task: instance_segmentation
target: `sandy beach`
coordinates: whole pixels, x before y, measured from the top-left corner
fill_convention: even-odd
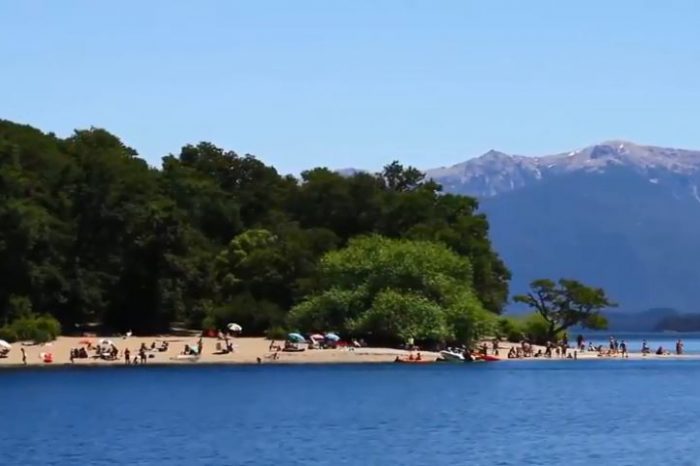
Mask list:
[[[7,357],[0,359],[0,367],[23,367],[21,348],[25,349],[27,366],[43,366],[47,367],[64,365],[95,366],[124,365],[124,351],[129,348],[132,358],[137,355],[142,344],[150,348],[155,341],[158,347],[163,341],[168,342],[168,350],[163,352],[155,350],[147,352],[147,364],[257,364],[259,357],[262,364],[313,363],[384,363],[393,362],[397,356],[406,358],[410,353],[403,350],[388,348],[326,349],[297,352],[270,351],[270,341],[264,338],[246,337],[232,339],[235,351],[225,354],[214,354],[218,343],[224,344],[215,338],[203,338],[203,351],[199,358],[185,358],[181,355],[186,345],[197,345],[199,338],[195,336],[159,336],[159,337],[98,337],[94,338],[76,337],[61,337],[50,343],[42,345],[35,345],[19,342],[12,345],[12,349]],[[102,338],[106,338],[112,341],[119,351],[118,359],[110,361],[93,357],[94,351],[89,352],[90,358],[70,360],[70,349],[84,347],[86,339],[97,342]],[[514,343],[501,342],[499,354],[503,362],[568,360],[560,357],[542,358],[507,359],[506,355]],[[638,352],[631,352],[628,359],[700,359],[700,355],[643,355]],[[595,352],[577,352],[577,360],[599,360],[620,359],[620,356],[600,356]],[[424,360],[435,360],[439,357],[438,353],[422,351],[421,355]],[[42,357],[42,353],[52,353],[52,363],[45,363]]]
[[[148,351],[147,364],[257,364],[259,359],[264,363],[373,363],[391,362],[398,356],[408,356],[408,351],[386,348],[371,348],[308,350],[301,352],[269,351],[271,341],[264,338],[246,337],[232,339],[234,351],[227,354],[215,354],[217,343],[224,343],[216,338],[202,338],[203,348],[201,356],[195,360],[180,356],[186,345],[196,345],[200,337],[196,336],[160,336],[156,337],[131,337],[127,338],[109,337],[86,338],[82,337],[60,337],[54,341],[43,345],[31,345],[18,342],[13,344],[8,357],[0,359],[0,366],[23,366],[21,348],[25,349],[27,365],[36,366],[52,366],[70,364],[83,366],[100,365],[125,365],[123,352],[128,348],[132,358],[137,355],[142,343],[149,349],[154,341],[158,347],[164,341],[168,342],[168,350],[163,352],[157,351]],[[75,359],[71,364],[70,353],[72,348],[85,347],[84,340],[92,340],[96,343],[103,338],[111,340],[119,351],[119,358],[114,361],[93,358],[94,351],[89,351],[90,357],[86,359]],[[424,359],[437,359],[438,353],[422,352]],[[52,353],[52,363],[48,364],[43,361],[42,353]],[[277,345],[285,343],[278,340]]]

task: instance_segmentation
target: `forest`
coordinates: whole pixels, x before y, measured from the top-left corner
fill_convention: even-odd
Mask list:
[[[149,166],[135,151],[105,129],[78,130],[66,138],[0,119],[0,327],[49,315],[58,320],[65,334],[92,324],[116,332],[147,334],[166,331],[175,323],[190,328],[211,328],[237,321],[249,335],[261,335],[272,328],[289,329],[296,325],[334,325],[359,334],[390,333],[387,337],[403,337],[421,325],[442,328],[441,332],[414,330],[425,338],[453,338],[460,333],[444,329],[463,318],[500,314],[508,298],[509,271],[489,242],[489,224],[474,198],[441,193],[441,187],[416,169],[393,161],[379,173],[344,176],[326,168],[313,168],[296,177],[282,174],[252,155],[239,155],[206,142],[183,146],[179,153],[164,155],[160,167]],[[321,304],[336,291],[364,296],[356,302],[363,320],[311,318],[312,312],[351,312]],[[407,327],[387,330],[387,322],[409,308],[443,314],[407,318]],[[420,264],[427,264],[431,274],[423,276]],[[381,268],[372,258],[381,256]]]

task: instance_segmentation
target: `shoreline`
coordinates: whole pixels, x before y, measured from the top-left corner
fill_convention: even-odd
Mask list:
[[[108,361],[91,357],[70,362],[70,349],[85,346],[82,342],[89,340],[98,341],[102,338],[61,337],[46,345],[24,345],[20,343],[13,344],[8,357],[0,359],[0,369],[71,368],[134,367],[124,363],[123,352],[127,348],[134,358],[142,344],[150,348],[153,342],[169,342],[167,351],[148,351],[147,362],[138,365],[161,367],[184,366],[267,365],[286,365],[383,364],[394,363],[397,357],[404,358],[412,353],[400,349],[369,347],[350,349],[307,350],[302,352],[278,352],[270,351],[271,342],[261,337],[244,337],[231,339],[235,351],[227,354],[215,354],[217,343],[224,344],[219,339],[208,337],[202,338],[204,351],[197,360],[176,359],[186,345],[195,345],[200,337],[167,336],[151,337],[108,338],[119,351],[119,359]],[[611,360],[650,361],[700,361],[700,354],[668,355],[644,354],[632,351],[627,359],[619,355],[609,356],[599,356],[597,352],[579,352],[576,359],[563,357],[506,359],[509,349],[517,344],[502,341],[500,348],[500,360],[494,363],[513,363],[529,361],[533,362]],[[432,365],[440,354],[428,351],[420,351],[425,362],[419,366]],[[52,353],[52,363],[42,362],[41,353]],[[28,363],[23,365],[21,351],[24,347]],[[461,363],[438,362],[438,364],[453,365]]]

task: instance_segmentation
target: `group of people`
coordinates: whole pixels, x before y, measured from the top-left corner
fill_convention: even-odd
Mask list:
[[[556,342],[547,341],[544,350],[540,348],[536,352],[533,345],[527,341],[522,341],[520,345],[511,347],[507,355],[507,359],[536,358],[550,358],[555,357],[562,358],[577,359],[577,350],[571,351],[566,333],[561,340]],[[494,342],[494,355],[498,355],[498,349]]]
[[[94,354],[92,357],[96,359],[101,359],[111,361],[117,360],[119,351],[114,344],[102,345],[93,346],[90,342],[86,346],[82,346],[78,348],[70,348],[70,362],[74,363],[75,359],[86,359],[90,357],[89,352],[94,349]]]
[[[132,359],[131,351],[127,348],[124,351],[124,361],[126,365],[130,365],[147,364],[148,356],[147,352],[156,350],[156,344],[157,343],[153,342],[149,350],[145,343],[142,343],[136,355],[134,355]],[[167,350],[167,341],[162,343],[166,345],[164,350]]]
[[[682,339],[678,339],[675,344],[675,354],[680,355],[684,354],[684,343]],[[664,346],[659,346],[654,353],[657,355],[670,355],[672,352],[662,347]],[[642,347],[642,354],[646,355],[647,354],[651,354],[652,351],[648,344],[646,340],[643,340]]]

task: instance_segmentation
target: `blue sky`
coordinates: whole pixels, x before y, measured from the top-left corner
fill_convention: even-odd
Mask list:
[[[74,128],[104,127],[122,138],[152,164],[187,143],[206,140],[241,153],[252,153],[284,172],[297,172],[312,166],[377,168],[394,159],[423,168],[460,162],[492,148],[527,155],[558,152],[609,139],[623,139],[669,146],[700,148],[697,112],[700,108],[700,2],[627,0],[397,1],[132,1],[106,2],[69,0],[64,2],[30,1],[0,2],[0,116],[68,136]]]

